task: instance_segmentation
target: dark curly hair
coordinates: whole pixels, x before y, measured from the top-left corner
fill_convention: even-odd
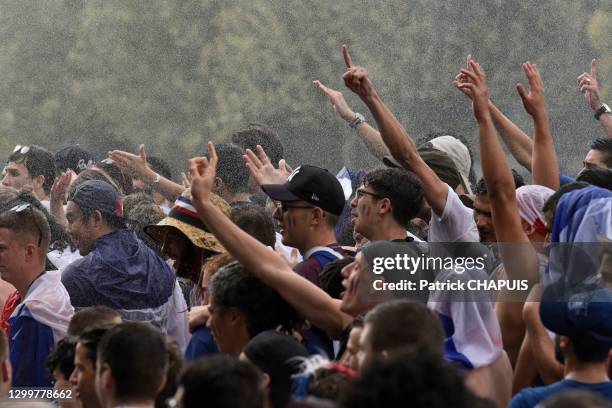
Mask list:
[[[285,332],[290,332],[294,329],[298,329],[302,327],[304,320],[293,307],[288,304],[275,290],[266,285],[253,274],[248,271],[237,261],[224,266],[214,275],[210,287],[211,295],[221,315],[230,309],[236,309],[245,316],[249,336],[253,337],[266,330],[273,330],[280,325]]]
[[[476,397],[467,389],[463,378],[459,372],[440,357],[425,350],[406,350],[388,359],[375,361],[363,371],[361,377],[354,381],[339,405],[342,408],[356,408],[383,407],[388,408],[405,407],[408,400],[410,407],[419,408],[473,407],[479,405]]]
[[[404,169],[394,168],[379,168],[368,172],[365,176],[364,185],[369,186],[373,189],[375,193],[390,200],[392,208],[392,216],[397,223],[403,226],[408,227],[410,220],[416,216],[421,209],[424,199],[424,194],[421,182],[415,174]]]

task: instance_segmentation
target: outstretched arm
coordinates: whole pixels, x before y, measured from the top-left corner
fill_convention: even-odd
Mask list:
[[[591,63],[591,68],[589,73],[585,72],[578,76],[578,82],[581,92],[584,94],[585,100],[591,109],[595,112],[604,105],[600,97],[596,71],[597,60],[593,59]],[[612,138],[612,115],[608,114],[604,114],[599,117],[599,122],[607,136],[608,137]]]
[[[414,172],[421,181],[423,185],[425,196],[432,209],[438,216],[442,215],[446,203],[448,192],[448,187],[424,161],[418,153],[416,144],[402,126],[394,115],[382,101],[376,92],[365,68],[353,65],[347,46],[343,45],[342,49],[347,70],[343,76],[345,84],[349,89],[358,95],[370,110],[378,126],[383,140],[393,157],[406,168]]]
[[[228,218],[211,202],[210,197],[215,178],[218,158],[213,143],[209,142],[208,147],[211,162],[202,157],[189,160],[189,171],[191,176],[193,204],[202,220],[228,252],[248,270],[253,273],[266,284],[273,288],[289,303],[310,322],[326,331],[333,337],[338,337],[345,326],[352,322],[352,317],[340,311],[340,302],[333,299],[318,287],[299,275],[292,271],[286,261],[271,249],[265,246],[238,227]]]
[[[134,177],[141,179],[146,183],[155,186],[157,191],[170,201],[174,201],[184,190],[182,186],[156,173],[148,166],[146,156],[145,147],[142,143],[139,148],[139,154],[137,155],[127,152],[116,150],[109,152],[109,156],[120,169],[129,173]]]
[[[369,152],[379,160],[382,161],[384,157],[390,155],[390,153],[383,140],[378,130],[374,128],[366,122],[362,122],[356,126],[356,130],[359,137],[363,141]],[[355,118],[355,113],[347,104],[342,93],[336,90],[327,87],[317,80],[313,81],[314,86],[325,94],[328,98],[334,111],[343,119],[350,124]]]
[[[488,88],[485,74],[482,68],[475,61],[470,60],[468,69],[461,69],[461,82],[457,87],[469,89],[473,96],[473,104],[474,114],[478,123],[481,160],[482,169],[492,207],[493,222],[500,248],[501,257],[507,274],[510,279],[526,279],[531,285],[538,280],[538,262],[536,253],[523,229],[519,215],[515,192],[515,186],[513,177],[498,139],[488,106]],[[519,243],[524,244],[519,246],[515,245],[510,246],[506,243]]]
[[[529,85],[531,91],[527,92],[522,84],[517,84],[517,90],[522,100],[526,111],[532,116],[534,123],[534,138],[532,160],[532,174],[534,184],[542,185],[550,188],[554,190],[558,190],[560,186],[559,172],[556,154],[553,139],[550,131],[546,101],[544,93],[544,85],[538,69],[536,65],[526,62],[523,66]]]

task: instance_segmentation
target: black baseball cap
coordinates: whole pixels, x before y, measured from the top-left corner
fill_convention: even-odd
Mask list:
[[[105,181],[99,180],[88,180],[78,185],[69,197],[67,201],[72,201],[81,208],[86,208],[96,210],[108,215],[119,217],[123,217],[123,208],[121,196],[115,188]]]
[[[93,153],[78,144],[68,146],[60,150],[54,155],[56,166],[60,171],[65,171],[69,169],[73,170],[77,174],[91,166],[96,161]]]
[[[330,213],[338,216],[341,214],[345,204],[345,196],[341,185],[334,175],[325,169],[309,165],[305,165],[297,167],[290,176],[285,184],[270,184],[262,185],[262,189],[268,196],[274,200],[283,202],[303,200]]]

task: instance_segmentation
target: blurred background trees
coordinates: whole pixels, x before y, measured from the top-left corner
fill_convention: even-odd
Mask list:
[[[311,86],[314,78],[343,92],[353,108],[371,118],[359,100],[344,90],[341,75],[345,71],[339,45],[348,43],[355,63],[368,67],[381,95],[415,139],[433,132],[458,133],[475,142],[475,126],[469,101],[451,86],[451,80],[471,52],[487,71],[493,100],[512,119],[531,134],[531,123],[514,88],[517,82],[525,82],[520,63],[528,60],[537,63],[544,75],[552,128],[563,169],[574,175],[590,141],[603,134],[579,93],[575,77],[589,68],[591,58],[599,58],[599,78],[608,104],[612,93],[612,6],[607,1],[520,0],[495,0],[457,3],[414,0],[324,2],[308,0],[236,0],[229,2],[186,0],[123,1],[111,0],[4,0],[0,6],[0,150],[5,157],[15,144],[40,144],[54,151],[68,144],[78,143],[96,149],[101,155],[111,148],[134,150],[140,142],[146,144],[150,153],[164,157],[178,169],[185,167],[186,158],[204,153],[206,140],[226,141],[232,132],[252,122],[263,122],[278,131],[285,145],[287,159],[293,164],[312,163],[337,171],[343,162],[358,167],[375,165],[350,128],[332,112],[326,98]]]

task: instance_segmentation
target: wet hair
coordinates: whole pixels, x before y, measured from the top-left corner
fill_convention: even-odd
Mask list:
[[[119,191],[121,195],[128,195],[132,193],[134,189],[133,186],[133,181],[131,176],[121,171],[122,170],[109,159],[104,160],[95,164],[95,167],[101,169],[116,183],[114,184],[120,188],[116,189]]]
[[[127,229],[133,231],[139,239],[161,256],[161,249],[162,243],[155,240],[150,236],[144,232],[144,228],[149,225],[154,225],[161,221],[166,216],[164,212],[153,200],[149,195],[140,192],[130,194],[123,199],[123,205],[124,213]]]
[[[590,149],[599,151],[605,155],[604,161],[605,165],[609,168],[612,168],[612,138],[599,138],[594,140],[590,146]]]
[[[97,349],[97,371],[106,364],[111,370],[115,385],[115,398],[119,400],[154,400],[164,379],[168,364],[168,358],[165,339],[161,332],[152,326],[141,322],[126,322],[109,329],[101,339]]]
[[[178,388],[180,374],[183,370],[184,362],[183,356],[176,341],[170,337],[166,337],[166,348],[168,359],[168,367],[166,373],[166,381],[164,387],[155,398],[155,408],[167,408],[166,400],[174,396]]]
[[[104,170],[100,169],[94,169],[88,168],[79,173],[77,177],[70,186],[68,195],[72,196],[74,190],[82,183],[86,181],[93,180],[98,180],[106,182],[118,191],[121,191],[117,184],[115,182]]]
[[[57,171],[53,154],[43,147],[31,145],[26,153],[21,153],[20,150],[14,152],[9,156],[8,161],[25,165],[30,177],[44,176],[44,181],[42,187],[46,194],[49,194],[56,177]]]
[[[344,267],[354,261],[354,257],[347,256],[347,257],[335,260],[327,264],[320,273],[320,286],[330,297],[337,299],[341,298],[341,294],[345,289],[342,284],[343,279],[341,272]]]
[[[276,241],[273,220],[263,207],[253,204],[248,204],[246,205],[237,207],[232,210],[232,221],[239,227],[265,245],[273,247]]]
[[[407,227],[411,219],[415,217],[421,209],[424,201],[424,194],[421,182],[412,172],[403,169],[393,168],[380,168],[368,172],[365,176],[364,185],[371,187],[375,193],[390,200],[392,208],[392,217],[400,225]]]
[[[303,318],[273,289],[265,284],[252,273],[248,271],[238,262],[232,262],[218,270],[212,279],[210,287],[211,296],[221,315],[231,309],[235,309],[245,316],[248,334],[251,338],[266,330],[273,330],[280,326],[286,333],[302,327]]]
[[[97,352],[98,346],[100,342],[103,337],[109,330],[116,326],[111,324],[112,325],[106,325],[93,327],[86,329],[78,336],[77,341],[85,350],[85,353],[87,357],[92,363],[95,368],[97,360]]]
[[[488,192],[485,181],[484,176],[477,181],[474,191],[474,193],[476,196],[488,194]],[[525,185],[524,179],[515,169],[511,169],[512,175],[514,180],[515,190]]]
[[[66,337],[59,340],[53,350],[49,355],[47,359],[47,367],[51,376],[54,370],[59,370],[67,381],[74,370],[74,361],[76,344],[76,340],[70,337]]]
[[[434,313],[423,304],[407,300],[393,300],[379,305],[367,313],[365,320],[365,325],[370,327],[370,337],[371,347],[374,352],[390,352],[407,347],[425,350],[442,358],[444,346],[444,333],[440,322]]]
[[[197,408],[204,406],[231,408],[264,408],[264,390],[262,386],[262,374],[255,366],[224,355],[218,355],[194,361],[182,374],[179,384],[183,389],[182,408]]]
[[[315,371],[314,376],[308,384],[308,395],[327,400],[337,402],[347,393],[353,380],[345,372],[333,367],[321,367]]]
[[[217,144],[215,148],[217,152],[218,158],[217,170],[216,175],[222,180],[225,187],[232,193],[248,192],[250,174],[244,162],[243,156],[244,152],[240,147],[234,144],[228,144]]]
[[[579,183],[580,181],[589,183],[589,184],[593,185],[610,190],[612,190],[612,169],[594,168],[586,168],[582,170],[576,179]]]
[[[49,246],[51,235],[50,228],[44,213],[35,206],[25,201],[17,199],[16,201],[0,203],[0,228],[8,229],[18,236],[19,239],[24,245],[26,240],[24,236],[28,236],[28,241],[37,244],[40,249],[41,260],[46,259],[46,254]],[[29,207],[19,212],[10,210],[17,207],[28,203]],[[18,193],[20,198],[22,193]]]
[[[38,210],[43,213],[48,223],[50,232],[49,247],[48,251],[55,251],[53,250],[63,251],[70,246],[71,250],[73,245],[69,235],[63,226],[57,223],[55,219],[36,197],[32,192],[25,190],[19,191],[9,187],[0,187],[0,205],[4,206],[6,203],[7,209],[11,209],[10,202],[17,203],[28,203]],[[55,267],[46,270],[51,270]]]
[[[79,336],[89,329],[111,324],[115,320],[122,317],[117,311],[106,306],[99,305],[80,309],[74,314],[69,323],[67,330],[67,335],[77,337]]]
[[[426,350],[405,350],[390,358],[376,360],[362,372],[362,375],[353,382],[339,405],[340,408],[362,408],[378,406],[389,408],[402,407],[406,406],[406,401],[410,401],[410,406],[416,408],[444,408],[449,407],[464,408],[473,407],[477,405],[476,397],[467,389],[462,375],[453,367],[438,355]]]
[[[252,123],[247,126],[247,128],[237,131],[231,135],[231,142],[245,149],[249,149],[256,153],[256,146],[260,144],[268,156],[273,165],[277,166],[279,161],[284,157],[283,150],[283,146],[276,132],[270,128],[262,124]]]
[[[607,360],[610,347],[609,342],[605,342],[599,341],[591,336],[590,334],[586,334],[582,335],[570,336],[571,346],[577,360],[583,363],[599,363]]]

